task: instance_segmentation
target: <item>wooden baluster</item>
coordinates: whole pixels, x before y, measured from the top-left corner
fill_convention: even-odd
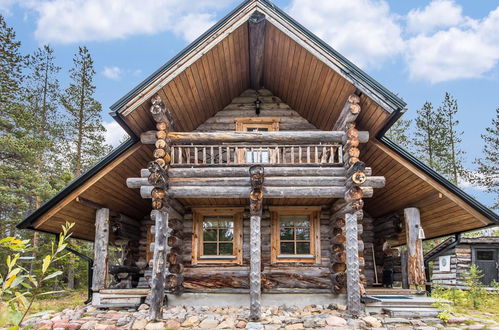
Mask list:
[[[310,149],[310,146],[307,146],[307,163],[310,163],[310,157],[311,159],[310,151],[311,153]]]
[[[210,152],[211,164],[214,164],[214,147],[212,146],[210,146]]]
[[[302,148],[303,147],[299,146],[299,163],[302,163]]]
[[[195,160],[195,165],[198,165],[198,148],[196,147],[194,147],[194,155],[195,159],[194,162]]]
[[[207,163],[206,156],[206,147],[203,147],[203,164],[206,164]]]
[[[230,147],[228,146],[226,147],[227,157],[227,164],[231,163],[230,162]]]
[[[294,164],[294,146],[291,146],[291,163]]]
[[[177,149],[173,146],[171,146],[171,164],[175,164],[175,149]]]
[[[277,164],[280,164],[281,163],[280,156],[280,148],[278,147],[276,147],[277,155]]]
[[[315,163],[319,163],[318,156],[318,146],[315,146]]]
[[[338,145],[337,147],[338,163],[341,164],[343,163],[343,154],[342,147],[343,149],[342,145]]]
[[[181,146],[178,147],[179,160],[179,164],[182,164],[183,161],[182,158],[183,147]]]
[[[187,153],[186,157],[187,159],[186,163],[189,164],[191,163],[191,147],[189,146],[187,146]]]
[[[218,148],[219,155],[218,153],[219,159],[219,164],[222,164],[223,162],[222,152],[222,148],[220,145]]]

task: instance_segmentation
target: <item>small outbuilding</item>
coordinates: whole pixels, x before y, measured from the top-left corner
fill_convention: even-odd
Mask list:
[[[477,265],[482,272],[483,276],[481,280],[484,285],[490,287],[493,283],[499,281],[499,237],[489,237],[467,238],[456,239],[451,237],[446,240],[427,253],[424,259],[428,262],[433,259],[431,279],[432,286],[466,288],[466,282],[465,275],[469,270],[472,265]]]

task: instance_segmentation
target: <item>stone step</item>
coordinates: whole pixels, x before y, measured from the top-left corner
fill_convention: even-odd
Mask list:
[[[91,306],[99,309],[128,309],[133,308],[137,309],[140,305],[141,304],[137,304],[119,303],[102,303],[100,304]]]
[[[131,295],[129,294],[136,295],[147,295],[150,291],[150,289],[146,289],[138,288],[140,289],[133,288],[135,289],[103,289],[98,292],[101,294],[106,294],[125,295]]]
[[[392,318],[414,318],[433,317],[437,317],[440,312],[440,310],[436,308],[428,308],[400,307],[394,308],[396,307],[384,307],[383,310],[386,313]]]

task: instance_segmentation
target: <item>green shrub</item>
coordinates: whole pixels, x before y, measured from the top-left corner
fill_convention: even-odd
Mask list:
[[[480,279],[483,277],[483,272],[476,265],[472,265],[469,270],[469,271],[464,274],[464,278],[468,287],[468,302],[474,309],[478,309],[482,306],[486,306],[490,301],[490,299],[488,291],[484,289],[483,285]]]

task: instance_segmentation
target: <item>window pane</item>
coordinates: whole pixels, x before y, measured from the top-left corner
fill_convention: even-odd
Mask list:
[[[309,228],[296,228],[296,239],[299,240],[310,240],[310,232]]]
[[[310,243],[308,242],[298,242],[296,243],[297,249],[297,254],[311,254],[310,251]]]
[[[477,260],[494,260],[494,251],[490,251],[490,250],[488,251],[478,251],[476,252]]]
[[[295,219],[295,225],[301,227],[310,227],[310,223],[309,218],[310,217],[302,215],[304,216],[296,216]]]
[[[294,217],[292,216],[280,216],[280,225],[283,226],[294,226]]]
[[[218,226],[218,219],[215,217],[205,217],[203,223],[203,228],[213,228]]]
[[[280,231],[280,239],[283,240],[294,240],[294,232],[293,228],[281,228]]]
[[[280,245],[280,254],[295,254],[294,251],[294,243],[292,242],[281,242]]]
[[[219,246],[220,255],[233,255],[233,244],[231,243],[220,243]]]
[[[203,232],[203,240],[206,241],[217,241],[217,230],[215,229],[205,229]]]
[[[215,243],[204,243],[203,247],[204,251],[204,255],[217,255],[217,244]]]
[[[219,217],[219,227],[222,228],[233,228],[233,218],[231,217]]]
[[[222,241],[232,241],[233,239],[233,229],[220,229],[219,234],[219,240]]]

